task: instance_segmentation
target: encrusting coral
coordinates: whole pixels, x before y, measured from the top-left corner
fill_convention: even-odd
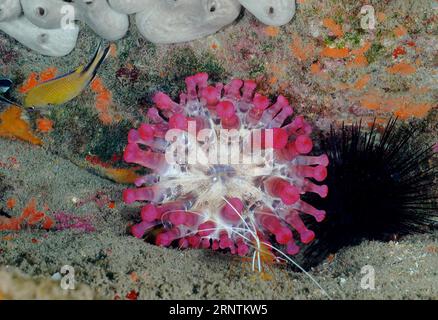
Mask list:
[[[113,118],[110,112],[110,108],[112,104],[112,95],[111,91],[106,88],[100,78],[96,77],[91,83],[90,87],[92,91],[96,94],[96,98],[95,107],[99,114],[99,118],[101,122],[107,125],[113,123]]]
[[[0,137],[16,139],[32,143],[32,144],[41,145],[42,141],[32,133],[29,123],[22,118],[22,109],[17,106],[10,106],[0,114]]]
[[[38,211],[36,208],[36,200],[32,199],[29,203],[24,209],[21,215],[17,217],[6,217],[0,216],[0,231],[16,231],[21,230],[25,225],[30,227],[34,226],[39,225],[44,229],[48,230],[52,228],[54,224],[54,221],[42,211]]]
[[[53,56],[64,56],[71,52],[76,44],[79,28],[75,21],[79,20],[85,23],[101,37],[107,40],[113,41],[123,38],[129,29],[129,14],[134,14],[137,26],[141,34],[150,41],[156,43],[174,43],[190,41],[215,33],[237,19],[241,11],[241,4],[258,19],[267,25],[278,26],[287,24],[293,17],[295,13],[295,0],[286,0],[282,1],[270,0],[249,1],[245,0],[184,0],[174,1],[152,0],[102,0],[80,1],[44,0],[12,0],[0,3],[0,29],[26,46],[44,55]]]

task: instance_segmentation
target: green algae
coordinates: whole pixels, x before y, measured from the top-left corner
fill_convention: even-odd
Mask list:
[[[84,154],[90,154],[97,155],[101,161],[107,161],[111,160],[114,155],[120,155],[122,154],[127,143],[127,138],[129,130],[132,128],[132,124],[128,120],[123,120],[119,122],[108,126],[101,126],[97,129],[92,141],[88,144]],[[112,139],[108,139],[109,136]]]
[[[155,91],[162,91],[169,95],[173,98],[177,98],[179,92],[185,91],[185,80],[187,77],[200,72],[205,72],[209,74],[209,78],[215,82],[226,80],[227,74],[221,63],[217,60],[213,54],[205,51],[198,55],[189,47],[176,48],[171,54],[166,57],[163,64],[166,66],[166,71],[164,75],[160,75],[156,73],[149,76],[148,78],[151,88]]]
[[[375,62],[383,53],[385,48],[384,47],[382,44],[374,42],[371,46],[369,50],[365,53],[365,56],[370,64]]]

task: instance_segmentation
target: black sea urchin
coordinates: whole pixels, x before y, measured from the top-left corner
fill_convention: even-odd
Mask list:
[[[318,238],[303,253],[304,266],[308,267],[318,264],[330,253],[334,253],[343,247],[360,243],[363,239],[374,240],[389,240],[395,236],[429,231],[436,226],[438,214],[438,165],[432,163],[434,153],[431,146],[418,142],[419,129],[415,126],[402,125],[395,119],[390,119],[381,134],[374,123],[369,131],[362,127],[361,123],[350,126],[344,126],[339,130],[332,129],[330,134],[322,142],[321,146],[330,158],[326,183],[330,191],[326,199],[310,199],[312,204],[326,210],[327,216],[324,222],[312,226]]]

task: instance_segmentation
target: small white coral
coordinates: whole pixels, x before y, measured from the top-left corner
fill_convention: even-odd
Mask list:
[[[235,0],[185,0],[173,1],[151,0],[145,0],[144,3],[149,3],[148,10],[137,13],[136,18],[136,24],[141,34],[150,41],[156,43],[173,43],[189,41],[209,35],[214,33],[231,23],[238,17],[241,8],[239,3]]]
[[[295,13],[295,0],[166,0],[73,0],[69,1],[59,0],[0,0],[0,29],[26,46],[42,54],[52,56],[60,56],[68,54],[75,46],[79,30],[76,21],[83,21],[101,37],[110,41],[118,40],[125,36],[129,28],[129,14],[136,14],[135,20],[140,33],[148,40],[155,43],[175,43],[191,41],[215,33],[236,20],[240,13],[242,5],[257,18],[265,24],[276,26],[287,24],[293,17]]]
[[[109,5],[115,10],[122,13],[129,14],[134,14],[148,9],[149,5],[150,5],[148,1],[142,0],[108,0]]]
[[[111,41],[117,40],[123,38],[126,34],[129,28],[129,19],[128,15],[117,12],[111,8],[106,0],[91,0],[87,1],[80,1],[76,2],[75,7],[78,12],[78,19],[83,21],[101,37]]]
[[[281,26],[286,24],[290,22],[295,14],[296,5],[294,0],[256,0],[258,1],[250,0],[239,0],[239,2],[259,20],[265,24],[275,26]]]
[[[24,14],[32,23],[39,27],[49,29],[55,29],[64,27],[68,20],[79,20],[84,22],[100,36],[108,40],[117,40],[125,36],[129,28],[129,20],[127,15],[117,12],[110,7],[106,0],[100,0],[80,1],[68,3],[61,0],[21,0],[23,8]]]
[[[76,26],[66,29],[58,28],[60,29],[43,29],[32,24],[26,17],[22,16],[10,21],[0,22],[0,30],[1,30],[21,43],[31,49],[40,53],[41,54],[49,56],[64,56],[70,53],[75,47],[80,29]]]

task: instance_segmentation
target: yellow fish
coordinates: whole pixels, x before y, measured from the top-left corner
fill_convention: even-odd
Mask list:
[[[100,43],[93,58],[89,64],[85,66],[83,65],[69,73],[47,81],[40,84],[31,89],[27,94],[24,101],[24,107],[29,108],[38,108],[45,107],[49,105],[58,105],[63,104],[77,97],[89,84],[94,78],[99,68],[107,57],[110,51],[110,45],[105,49],[103,49]]]

